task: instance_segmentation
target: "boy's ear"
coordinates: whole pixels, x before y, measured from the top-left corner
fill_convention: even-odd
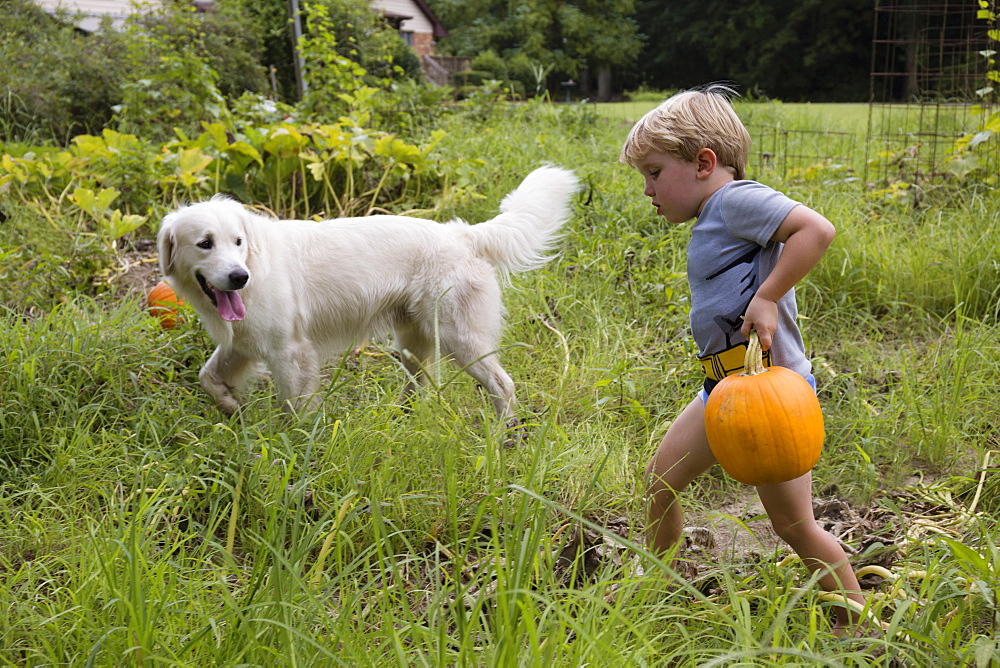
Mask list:
[[[697,174],[701,177],[706,177],[711,175],[718,165],[718,159],[714,151],[708,148],[703,148],[696,155],[695,160],[697,167]]]

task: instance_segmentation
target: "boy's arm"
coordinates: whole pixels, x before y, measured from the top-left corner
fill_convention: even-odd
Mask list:
[[[803,278],[819,262],[835,236],[835,227],[823,216],[802,204],[792,209],[776,230],[771,239],[785,244],[777,263],[770,274],[760,287],[748,306],[741,331],[747,337],[751,329],[756,329],[763,349],[768,351],[772,342],[772,336],[777,326],[777,301]]]

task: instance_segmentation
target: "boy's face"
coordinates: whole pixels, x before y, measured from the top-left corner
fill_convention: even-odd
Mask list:
[[[643,160],[638,163],[637,168],[645,180],[644,194],[650,197],[659,214],[671,223],[683,223],[697,216],[705,199],[703,195],[702,180],[698,178],[698,163],[688,162],[668,154],[652,150]]]

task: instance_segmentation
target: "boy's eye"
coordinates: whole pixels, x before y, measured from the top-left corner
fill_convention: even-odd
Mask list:
[[[649,177],[654,180],[656,180],[660,174],[660,170],[653,170],[649,172]]]

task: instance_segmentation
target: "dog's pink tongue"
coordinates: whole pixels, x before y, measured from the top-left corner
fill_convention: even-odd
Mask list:
[[[224,291],[216,289],[214,291],[217,303],[217,310],[220,316],[227,321],[239,321],[244,319],[245,315],[245,307],[242,299],[238,291]]]

